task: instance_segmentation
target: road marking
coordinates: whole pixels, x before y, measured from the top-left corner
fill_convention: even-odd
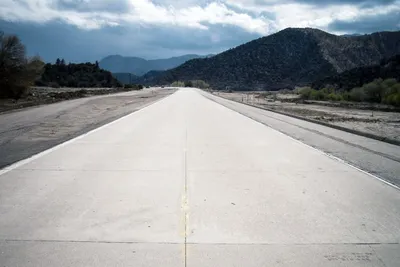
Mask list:
[[[142,106],[137,110],[130,113],[124,116],[106,124],[92,130],[88,132],[73,138],[48,149],[31,156],[28,158],[21,160],[6,167],[0,170],[0,176],[1,176],[17,168],[27,164],[50,153],[70,144],[87,136],[101,130],[114,124],[128,117],[143,111],[151,106],[156,104],[174,95],[177,91],[165,97],[155,101]]]
[[[188,192],[188,186],[187,179],[188,181],[187,168],[187,129],[186,127],[185,131],[185,135],[184,156],[184,191],[183,202],[184,222],[184,266],[186,267],[187,265],[187,257],[188,259],[187,250],[188,231],[189,219],[189,213]],[[187,128],[187,123],[186,121],[186,123],[185,123]]]

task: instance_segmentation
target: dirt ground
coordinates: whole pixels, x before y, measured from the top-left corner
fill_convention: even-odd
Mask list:
[[[297,102],[295,95],[274,93],[267,95],[257,92],[236,92],[232,93],[220,92],[214,92],[214,94],[233,100],[254,105],[273,110],[331,124],[380,136],[384,138],[389,138],[395,140],[400,141],[400,113],[393,111],[383,111],[387,107],[376,107],[376,105],[364,104],[354,105],[349,103],[349,107],[335,106],[335,103],[323,102],[319,102],[315,101],[307,104]]]
[[[112,93],[126,92],[127,90],[120,88],[62,88],[40,87],[32,87],[30,90],[29,95],[17,100],[11,99],[0,99],[0,113],[6,111],[28,107],[54,103],[67,100],[80,98],[97,95],[114,94]]]

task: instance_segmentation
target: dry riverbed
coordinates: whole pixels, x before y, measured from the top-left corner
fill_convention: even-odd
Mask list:
[[[354,130],[379,136],[383,138],[388,138],[400,142],[400,113],[395,111],[381,111],[388,107],[365,104],[349,104],[349,106],[337,106],[333,103],[325,102],[312,102],[307,104],[290,101],[297,96],[288,94],[272,94],[267,96],[259,92],[236,92],[232,93],[220,92],[214,92],[214,94],[228,99],[250,104],[264,108],[280,112],[335,125]]]

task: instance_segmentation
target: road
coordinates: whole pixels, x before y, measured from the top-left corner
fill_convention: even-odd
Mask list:
[[[187,266],[191,267],[228,266],[397,266],[400,261],[400,193],[398,189],[273,129],[210,100],[194,89],[182,89],[176,93],[138,111],[84,135],[3,170],[0,176],[0,266]]]
[[[329,127],[265,110],[219,97],[204,92],[200,92],[206,97],[239,113],[303,142],[304,143],[323,151],[377,176],[399,187],[400,187],[400,151],[399,146],[379,141]]]

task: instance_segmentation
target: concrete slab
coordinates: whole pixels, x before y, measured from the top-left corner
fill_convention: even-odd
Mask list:
[[[153,243],[141,244],[107,243],[85,243],[43,242],[24,242],[4,241],[0,243],[0,261],[2,266],[13,266],[36,267],[42,266],[77,267],[85,267],[90,266],[103,267],[116,266],[120,267],[127,266],[143,267],[152,266],[166,266],[183,267],[185,258],[184,251],[184,245],[178,244],[151,244]]]
[[[224,266],[237,267],[246,266],[250,267],[269,266],[295,266],[304,267],[313,266],[336,267],[340,266],[371,267],[397,267],[400,259],[397,252],[400,250],[400,245],[378,245],[374,246],[357,244],[343,245],[328,244],[324,245],[255,245],[257,244],[243,245],[230,244],[218,245],[190,244],[187,249],[187,254],[188,258],[187,267],[205,267]],[[388,253],[384,256],[378,252],[380,248]]]
[[[276,172],[208,172],[189,172],[188,177],[189,221],[187,242],[196,243],[271,244],[356,243],[400,243],[400,222],[399,218],[400,210],[400,194],[394,190],[384,195],[380,194],[387,186],[371,179],[365,179],[364,174],[352,172],[335,173],[313,172],[294,176]]]
[[[122,242],[184,242],[184,216],[181,210],[181,192],[184,185],[182,172],[154,171],[54,171],[43,171],[15,170],[0,178],[0,240],[36,240]]]
[[[157,145],[154,143],[147,143],[127,142],[124,144],[90,143],[77,142],[61,148],[34,161],[20,167],[20,169],[29,170],[110,170],[163,170],[167,171],[176,170],[182,170],[183,166],[183,153],[181,149],[176,149],[175,145]],[[72,157],[67,157],[64,155],[75,155]]]

